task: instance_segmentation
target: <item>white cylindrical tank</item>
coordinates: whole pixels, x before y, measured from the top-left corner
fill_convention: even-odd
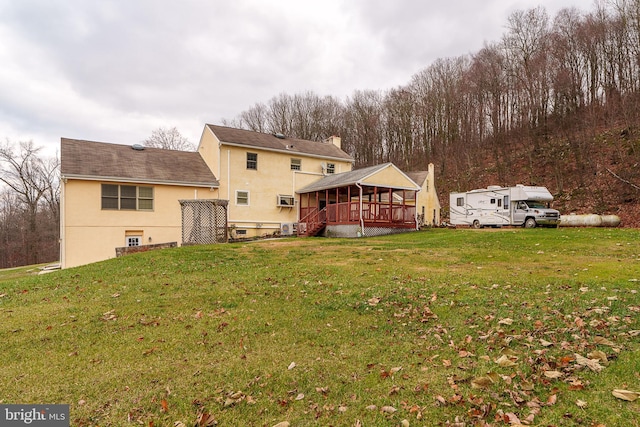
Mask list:
[[[620,225],[621,221],[620,217],[616,215],[602,215],[602,226],[605,227],[616,227]]]
[[[580,214],[572,214],[568,215],[561,215],[560,220],[560,226],[567,227],[617,227],[620,223],[620,218],[615,215]]]

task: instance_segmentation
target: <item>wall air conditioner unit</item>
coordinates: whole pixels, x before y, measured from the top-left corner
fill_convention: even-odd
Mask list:
[[[297,230],[296,229],[296,223],[283,223],[282,222],[280,231],[282,236],[290,236],[296,234]]]
[[[290,195],[278,195],[277,204],[277,206],[282,207],[286,207],[293,208],[295,204],[295,197]]]

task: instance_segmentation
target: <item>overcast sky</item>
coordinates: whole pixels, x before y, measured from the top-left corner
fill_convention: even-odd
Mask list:
[[[222,119],[233,119],[242,111],[282,93],[292,95],[310,90],[321,96],[332,95],[343,100],[357,90],[386,90],[408,83],[413,75],[438,59],[477,52],[485,44],[501,39],[509,14],[542,5],[552,19],[560,9],[573,6],[585,12],[593,10],[592,0],[226,0],[0,0],[0,140],[16,141],[30,140],[54,154],[62,137],[128,144],[139,143],[159,127],[175,127],[193,143],[198,141],[205,123],[220,124]]]

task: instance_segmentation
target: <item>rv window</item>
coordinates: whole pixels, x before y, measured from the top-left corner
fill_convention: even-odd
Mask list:
[[[458,197],[456,201],[456,205],[460,207],[463,206],[464,206],[464,198],[462,197]]]
[[[497,199],[497,206],[500,207],[502,206],[502,201],[501,199]]]
[[[496,204],[496,199],[494,198],[493,197],[490,201],[491,204]]]

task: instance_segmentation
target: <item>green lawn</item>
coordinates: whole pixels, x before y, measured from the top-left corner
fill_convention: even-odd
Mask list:
[[[197,246],[149,252],[43,275],[18,278],[0,273],[0,334],[1,340],[0,403],[70,403],[72,426],[179,426],[206,425],[206,413],[221,426],[272,426],[285,421],[293,426],[502,426],[522,424],[540,426],[640,426],[640,400],[624,400],[612,394],[617,389],[640,392],[640,295],[640,230],[626,229],[557,229],[454,230],[438,229],[393,236],[358,239],[295,238],[211,246]]]

